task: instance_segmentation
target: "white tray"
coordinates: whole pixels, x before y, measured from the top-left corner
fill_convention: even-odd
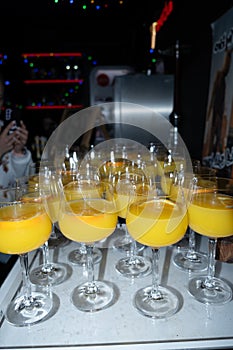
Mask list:
[[[128,349],[136,350],[141,349],[212,349],[233,347],[233,301],[221,306],[207,306],[196,301],[187,291],[188,279],[193,276],[176,268],[172,261],[172,256],[178,249],[174,246],[161,249],[160,258],[160,270],[162,283],[176,289],[180,295],[182,303],[180,310],[170,318],[162,320],[154,320],[141,315],[134,307],[132,302],[135,291],[143,286],[149,285],[151,281],[151,276],[133,280],[127,278],[119,274],[114,267],[117,261],[126,254],[113,248],[103,249],[103,258],[101,263],[96,266],[96,275],[103,279],[112,281],[118,289],[119,297],[115,304],[107,309],[94,313],[85,313],[77,310],[71,302],[70,296],[74,287],[86,279],[85,271],[82,267],[72,266],[72,275],[68,280],[57,286],[53,286],[53,292],[57,297],[60,304],[58,311],[50,319],[30,327],[15,327],[8,324],[3,316],[1,320],[0,337],[0,349],[64,349],[102,349],[109,350],[117,349],[121,350]],[[5,310],[7,304],[19,287],[21,279],[19,262],[17,261],[1,288],[0,293],[0,302],[1,310]],[[77,247],[76,242],[71,242],[56,251],[51,250],[51,257],[56,261],[67,263],[67,257],[69,252]],[[231,283],[233,282],[233,265],[231,264],[217,262],[216,272]],[[32,268],[39,263],[40,254],[31,254]],[[207,241],[202,238],[200,250],[205,251],[207,247]],[[151,255],[148,248],[144,250],[144,254]]]

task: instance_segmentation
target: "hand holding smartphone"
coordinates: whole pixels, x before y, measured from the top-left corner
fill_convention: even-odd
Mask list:
[[[4,128],[8,125],[13,121],[14,121],[14,123],[10,129],[9,132],[9,134],[11,134],[15,131],[17,130],[18,126],[20,126],[20,112],[16,110],[10,109],[12,108],[7,108],[6,110],[5,108],[4,124]]]

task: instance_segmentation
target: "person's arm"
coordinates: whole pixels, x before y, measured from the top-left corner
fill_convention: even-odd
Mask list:
[[[15,139],[13,150],[14,155],[19,156],[25,155],[26,151],[26,149],[25,149],[28,138],[28,130],[27,130],[25,125],[22,120],[21,122],[20,120],[20,127],[19,125],[14,133]]]

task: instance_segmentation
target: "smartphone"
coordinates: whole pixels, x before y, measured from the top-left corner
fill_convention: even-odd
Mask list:
[[[15,121],[13,125],[9,131],[9,134],[13,133],[17,128],[20,124],[20,119],[21,121],[20,115],[20,111],[11,109],[12,108],[6,108],[4,112],[4,128],[12,121],[14,120]]]

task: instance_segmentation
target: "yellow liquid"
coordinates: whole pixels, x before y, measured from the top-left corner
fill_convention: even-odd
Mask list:
[[[46,199],[46,203],[45,206],[50,218],[53,223],[57,222],[59,217],[60,203],[60,201],[55,197],[51,196]]]
[[[80,186],[78,181],[73,181],[68,184],[64,187],[64,191],[65,197],[67,201],[73,201],[78,199],[87,198],[100,198],[102,193],[101,192],[101,186],[97,186],[97,185],[94,181],[89,182],[84,180],[85,181],[81,181],[81,186]]]
[[[0,252],[7,254],[23,254],[38,248],[47,241],[50,235],[52,226],[49,218],[43,208],[40,204],[24,203],[26,204],[18,204],[2,207],[0,209]]]
[[[118,216],[125,219],[126,218],[127,210],[128,205],[129,197],[128,195],[120,194],[118,194],[116,200],[116,206],[118,210]]]
[[[118,212],[118,216],[122,218],[126,218],[127,210],[128,205],[130,197],[130,190],[131,192],[130,186],[133,186],[129,183],[124,183],[119,182],[116,187],[115,189],[116,195],[116,201],[115,199],[116,207]]]
[[[115,229],[117,222],[117,213],[111,212],[101,212],[105,206],[104,200],[94,200],[88,201],[89,205],[84,201],[80,200],[71,202],[65,205],[61,216],[59,220],[59,226],[62,232],[67,238],[77,242],[92,243],[103,239],[109,236]]]
[[[34,190],[38,190],[39,188],[39,175],[33,175],[29,177],[28,184],[28,188],[33,191]]]
[[[170,173],[175,171],[176,167],[176,166],[174,162],[168,163],[170,164],[165,164],[164,159],[163,161],[159,160],[158,163],[158,175],[163,176],[167,173]]]
[[[122,158],[118,158],[114,160],[113,161],[109,160],[105,162],[99,167],[99,171],[101,180],[105,181],[109,181],[113,184],[115,185],[118,181],[118,180],[127,170],[131,164],[132,164],[130,160]]]
[[[233,235],[233,197],[209,192],[205,193],[200,193],[194,196],[193,200],[188,209],[189,220],[189,224],[192,229],[200,234],[213,238],[225,237]]]
[[[172,184],[174,180],[173,179],[172,177],[167,176],[166,177],[164,173],[161,177],[161,187],[164,193],[166,194],[170,193]]]
[[[194,188],[192,188],[192,182],[191,178],[185,182],[183,186],[179,186],[179,184],[174,184],[173,182],[173,178],[171,178],[167,176],[163,176],[162,178],[161,176],[161,187],[164,192],[164,193],[169,194],[170,199],[174,201],[176,201],[179,196],[182,196],[187,203],[189,203],[194,193],[209,192],[213,192],[214,190],[213,185],[213,181],[204,179],[199,179],[198,182],[199,185]]]
[[[158,160],[158,165],[157,163],[158,169],[157,171],[159,176],[164,176],[167,174],[175,172],[176,170],[179,171],[181,166],[185,167],[185,163],[184,159],[177,159],[175,160],[171,159],[170,161],[160,160]]]
[[[63,186],[64,186],[73,181],[77,178],[77,173],[75,171],[69,170],[65,170],[67,171],[62,171],[61,176],[61,178]]]
[[[42,199],[39,193],[40,192],[34,191],[36,192],[32,191],[34,192],[30,192],[23,195],[21,199],[23,201],[21,202],[28,203],[42,203]]]
[[[47,212],[52,222],[54,222],[58,221],[59,211],[60,207],[60,203],[59,199],[55,196],[51,196],[53,195],[45,197],[44,196],[43,200],[46,201],[45,206]],[[25,194],[22,198],[21,197],[22,202],[33,203],[37,202],[38,203],[43,203],[42,198],[39,194],[39,192],[35,192],[37,191]]]
[[[130,204],[128,213],[126,219],[126,223],[129,233],[135,240],[144,245],[158,248],[163,246],[167,246],[178,242],[184,235],[187,229],[188,221],[187,213],[185,209],[168,200],[159,200],[155,201],[151,200],[152,201],[141,201],[131,204]]]
[[[147,196],[148,194],[148,189],[147,185],[142,183],[141,184],[123,183],[125,182],[120,183],[120,181],[116,189],[116,200],[115,198],[116,205],[118,212],[118,216],[125,219],[127,215],[127,213],[129,202],[135,201],[136,199],[137,194],[141,199],[142,195]]]

